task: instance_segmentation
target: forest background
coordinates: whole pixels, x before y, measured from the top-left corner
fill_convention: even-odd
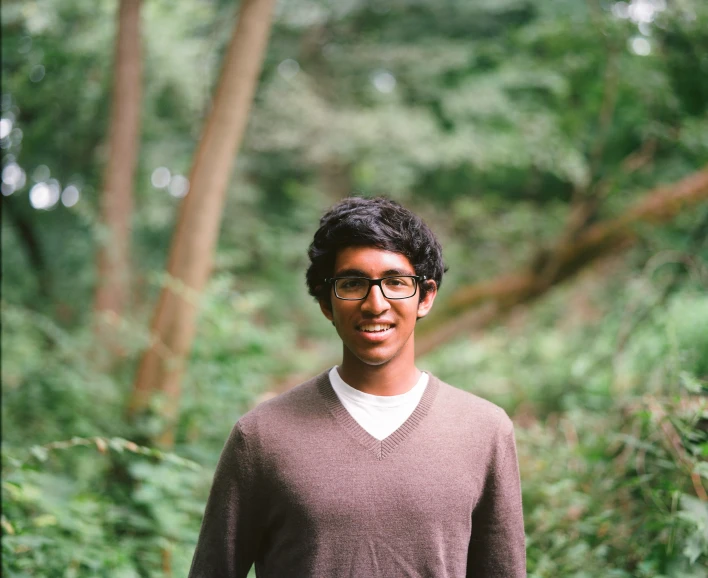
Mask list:
[[[306,250],[323,211],[344,196],[386,194],[419,212],[440,236],[449,268],[434,311],[418,328],[419,367],[504,407],[516,424],[531,577],[707,577],[708,554],[708,4],[700,0],[448,0],[290,0],[198,1],[8,0],[2,6],[2,511],[2,568],[5,576],[186,576],[216,461],[231,426],[250,407],[337,362],[338,340],[305,289]]]

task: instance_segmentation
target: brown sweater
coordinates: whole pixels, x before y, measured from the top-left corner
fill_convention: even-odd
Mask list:
[[[452,387],[431,376],[422,400],[407,421],[384,441],[375,440],[343,408],[325,373],[254,409],[239,420],[226,443],[215,474],[189,578],[245,578],[254,561],[258,578],[485,577],[515,578],[526,576],[524,535],[518,467],[512,424],[503,410],[482,399]]]

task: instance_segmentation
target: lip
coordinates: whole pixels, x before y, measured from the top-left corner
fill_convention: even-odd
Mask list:
[[[382,331],[374,332],[367,332],[360,329],[360,326],[357,326],[357,333],[366,341],[372,343],[379,343],[387,339],[393,332],[395,328],[395,325],[388,323],[383,323],[379,322],[378,324],[385,325],[392,325],[387,329]],[[362,323],[361,325],[369,325],[370,322],[366,323]]]

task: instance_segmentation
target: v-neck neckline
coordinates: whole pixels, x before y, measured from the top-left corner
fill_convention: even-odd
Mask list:
[[[402,425],[383,440],[379,440],[367,432],[351,415],[341,402],[330,382],[328,372],[324,372],[319,380],[317,386],[324,399],[327,408],[342,428],[361,445],[373,454],[379,460],[386,458],[402,443],[403,443],[418,426],[428,413],[435,399],[439,386],[438,380],[433,376],[429,374],[428,382],[422,397],[414,410]]]

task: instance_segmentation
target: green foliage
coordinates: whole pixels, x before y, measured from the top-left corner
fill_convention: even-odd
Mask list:
[[[4,363],[2,371],[3,383],[2,397],[3,440],[11,445],[41,444],[64,438],[68,434],[82,437],[94,435],[100,431],[119,435],[114,417],[121,414],[123,397],[115,380],[102,373],[94,361],[96,355],[92,350],[90,333],[86,331],[67,333],[53,321],[38,313],[4,303],[2,309]]]
[[[708,417],[708,405],[695,399],[689,407],[663,398],[644,398],[628,404],[609,418],[578,409],[543,425],[537,424],[518,432],[524,491],[529,561],[529,576],[667,576],[706,576],[707,547],[705,518],[707,503],[696,497],[696,485],[691,484],[691,474],[700,478],[706,458],[694,454],[707,439],[704,431],[701,441],[682,438],[683,445],[674,446],[670,436],[681,430],[697,433],[696,423]]]
[[[708,342],[708,304],[703,283],[688,284],[665,304],[656,304],[661,287],[641,276],[615,279],[616,284],[630,288],[624,297],[611,297],[614,287],[596,287],[597,279],[589,279],[550,297],[527,318],[517,320],[511,327],[498,328],[471,343],[464,342],[429,356],[428,365],[437,375],[508,408],[517,423],[517,445],[519,450],[527,536],[528,576],[708,577],[708,501],[705,488],[708,484],[708,380],[704,365]]]
[[[9,576],[177,576],[187,572],[214,466],[226,436],[239,415],[295,375],[309,377],[339,352],[340,344],[303,285],[307,246],[323,209],[351,191],[392,195],[423,215],[440,235],[449,267],[439,300],[464,285],[527,265],[564,230],[574,194],[601,189],[604,198],[591,220],[618,215],[648,189],[678,180],[708,162],[707,60],[708,4],[695,0],[668,3],[648,21],[628,17],[626,3],[527,0],[381,3],[364,0],[302,0],[280,3],[247,134],[233,175],[212,280],[200,303],[200,327],[183,384],[175,453],[160,453],[146,442],[163,428],[159,397],[137,424],[125,419],[125,408],[157,292],[167,282],[162,272],[180,200],[151,184],[150,175],[159,165],[187,176],[236,11],[232,2],[143,2],[144,58],[143,122],[132,227],[134,290],[131,308],[122,318],[91,319],[95,253],[106,232],[97,223],[112,78],[116,1],[27,0],[2,4],[2,118],[13,126],[1,143],[3,169],[16,162],[26,180],[2,196],[3,572]],[[681,215],[671,227],[642,229],[638,249],[549,294],[529,309],[513,312],[507,324],[438,349],[420,364],[441,377],[502,405],[515,419],[523,480],[530,576],[704,577],[708,558],[706,503],[699,498],[707,479],[708,305],[705,296],[706,246],[695,242],[702,210]],[[28,192],[39,181],[80,189],[79,204],[35,211]],[[122,343],[126,358],[109,370],[93,336],[99,321]]]
[[[163,576],[165,556],[169,555],[181,567],[189,563],[187,551],[192,547],[194,529],[199,523],[210,476],[197,465],[175,455],[139,446],[122,438],[84,438],[32,447],[22,461],[12,452],[3,448],[3,573],[7,576],[106,576],[135,577],[143,575]]]

